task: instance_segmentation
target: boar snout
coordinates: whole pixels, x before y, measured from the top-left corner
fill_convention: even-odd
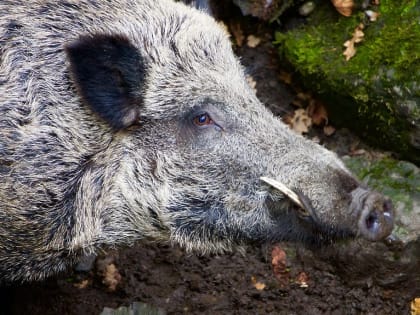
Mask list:
[[[387,198],[376,192],[368,191],[362,188],[357,188],[352,193],[352,209],[359,213],[358,225],[359,233],[362,237],[372,241],[377,241],[386,238],[391,232],[393,228],[394,218],[394,213],[391,201]]]
[[[312,202],[308,196],[298,189],[291,189],[279,181],[266,177],[261,177],[260,179],[282,193],[300,209],[296,213],[297,217],[305,219],[304,221],[311,223],[308,227],[320,237],[322,233],[334,238],[343,236],[357,235],[371,241],[378,241],[384,239],[391,234],[394,222],[394,213],[392,204],[390,200],[377,192],[368,190],[360,186],[350,192],[348,199],[349,203],[344,202],[342,205],[344,212],[340,213],[339,208],[334,207],[333,213],[324,209],[317,209],[313,207]],[[335,220],[339,223],[331,223]],[[347,199],[343,197],[343,201]]]

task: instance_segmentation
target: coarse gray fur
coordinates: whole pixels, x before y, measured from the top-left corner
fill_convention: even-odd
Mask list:
[[[262,105],[246,82],[243,69],[232,51],[228,35],[212,18],[196,9],[167,0],[30,0],[26,1],[2,0],[0,4],[0,282],[37,280],[66,269],[83,256],[110,246],[133,243],[140,239],[178,243],[188,249],[205,253],[226,251],[238,244],[256,241],[296,240],[319,242],[339,236],[362,234],[359,217],[377,203],[381,208],[385,198],[363,187],[355,180],[335,154],[293,132]],[[87,62],[77,69],[77,50],[85,44],[92,49],[104,42],[104,48],[94,52],[103,63],[108,63],[107,48],[114,52],[122,46],[128,54],[120,65],[107,67],[118,86],[115,91],[105,76],[97,80],[92,90],[81,82]],[[286,198],[259,180],[262,175],[274,178],[304,195],[316,212],[317,223],[300,216]],[[123,107],[104,112],[93,105],[88,93],[101,103],[108,90],[123,94]],[[197,117],[212,117],[205,125],[197,125]],[[391,231],[386,231],[367,238],[380,239]]]

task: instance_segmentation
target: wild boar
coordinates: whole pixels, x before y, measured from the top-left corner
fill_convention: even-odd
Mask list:
[[[242,243],[285,240],[321,243],[347,236],[361,236],[371,240],[380,240],[391,232],[393,224],[393,207],[386,197],[370,190],[353,177],[336,155],[322,147],[294,133],[262,105],[246,82],[243,68],[234,54],[227,34],[212,17],[186,5],[165,0],[31,0],[25,1],[1,0],[0,8],[0,282],[38,280],[63,270],[77,262],[80,257],[110,246],[132,244],[139,239],[178,243],[187,249],[202,252],[222,252]],[[281,183],[296,193],[303,208],[297,211],[290,198],[260,179],[264,176]]]

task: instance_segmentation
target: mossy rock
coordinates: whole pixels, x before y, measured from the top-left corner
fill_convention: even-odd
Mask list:
[[[346,126],[357,132],[366,140],[375,145],[398,153],[405,158],[420,164],[420,0],[381,0],[380,5],[373,9],[380,13],[377,22],[368,22],[363,11],[355,12],[350,18],[339,15],[328,1],[319,1],[315,10],[304,25],[285,33],[277,32],[276,39],[281,57],[295,68],[305,86],[317,93],[327,105],[330,118],[336,125]],[[365,25],[363,42],[356,44],[356,55],[347,62],[343,54],[344,48],[343,44],[352,37],[354,30],[363,21]]]

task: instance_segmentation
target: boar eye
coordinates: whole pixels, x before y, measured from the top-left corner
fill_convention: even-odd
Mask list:
[[[201,127],[201,126],[212,125],[214,124],[214,122],[208,113],[204,113],[199,115],[198,115],[193,118],[193,120],[194,124]]]

